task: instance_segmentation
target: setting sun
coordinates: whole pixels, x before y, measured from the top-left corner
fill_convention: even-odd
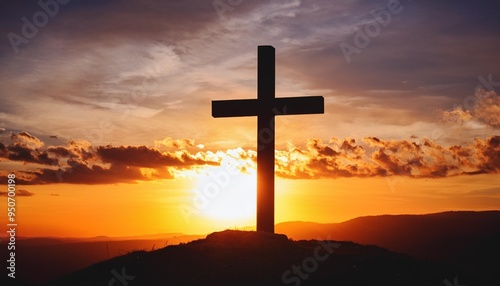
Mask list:
[[[192,218],[203,217],[217,225],[229,227],[237,225],[242,226],[252,225],[255,221],[256,199],[256,172],[254,158],[256,153],[244,151],[241,147],[223,152],[212,153],[209,157],[220,162],[220,166],[212,166],[202,167],[194,171],[180,171],[177,176],[191,182],[189,194],[185,200],[185,203],[179,207],[186,222],[190,222]]]
[[[254,169],[246,172],[227,176],[227,182],[218,181],[214,176],[203,175],[198,177],[197,191],[193,191],[193,196],[197,196],[206,198],[206,204],[201,209],[201,214],[210,218],[226,221],[236,222],[247,221],[251,218],[253,222],[255,217],[256,203],[256,177]],[[221,168],[214,168],[213,174],[221,174]],[[217,183],[217,188],[213,187],[213,183]]]

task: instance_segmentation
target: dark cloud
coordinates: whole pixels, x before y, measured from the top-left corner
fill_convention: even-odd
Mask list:
[[[159,1],[151,0],[138,2],[134,1],[97,1],[73,0],[63,5],[59,5],[59,11],[55,16],[50,18],[47,24],[39,30],[50,29],[51,37],[58,37],[64,40],[65,44],[80,49],[96,42],[103,44],[122,44],[125,40],[130,41],[170,39],[180,40],[187,34],[203,28],[206,24],[218,19],[211,2],[205,2],[201,3],[193,0],[183,1]],[[0,5],[0,29],[2,36],[10,32],[16,33],[21,35],[22,17],[26,17],[31,21],[34,14],[39,11],[43,11],[36,1],[3,1]],[[4,54],[13,50],[6,36],[1,39],[0,51]]]
[[[35,195],[33,193],[23,189],[17,189],[15,193],[15,196],[18,197],[24,196],[27,197]],[[0,191],[0,196],[8,196],[8,192]]]
[[[486,173],[497,173],[500,169],[500,136],[495,136],[485,140],[481,140],[477,139],[476,142],[476,147],[479,164],[479,172]]]
[[[32,150],[28,148],[22,146],[16,145],[12,146],[9,146],[7,151],[5,152],[4,156],[9,159],[15,161],[33,162],[37,162],[36,158],[32,154]]]
[[[458,104],[473,92],[478,83],[477,75],[492,73],[495,79],[500,74],[500,69],[496,63],[500,61],[500,39],[494,36],[500,34],[500,19],[493,11],[500,9],[500,2],[496,1],[473,2],[461,1],[457,2],[445,1],[399,1],[404,9],[398,14],[392,16],[388,25],[381,28],[377,36],[371,37],[368,45],[352,56],[352,61],[348,64],[339,46],[343,42],[353,45],[357,30],[364,30],[366,24],[374,21],[371,11],[375,9],[386,9],[388,1],[351,1],[349,5],[341,12],[331,15],[323,11],[331,9],[328,5],[318,4],[322,9],[314,14],[313,26],[338,31],[325,37],[329,40],[312,42],[300,55],[294,50],[288,50],[289,54],[282,55],[287,75],[307,84],[311,88],[328,88],[334,91],[331,96],[346,102],[352,102],[358,106],[349,106],[349,110],[374,106],[380,106],[405,110],[406,118],[432,119],[431,108],[443,108],[453,103]],[[363,116],[371,116],[364,109]],[[385,120],[373,114],[377,120]],[[305,41],[298,41],[302,46]],[[363,100],[355,101],[360,96]]]
[[[142,180],[165,179],[172,179],[172,169],[180,170],[199,167],[206,165],[219,165],[220,158],[201,153],[193,154],[183,149],[173,152],[161,152],[156,149],[145,146],[93,146],[89,142],[80,140],[70,140],[66,146],[49,146],[45,148],[43,142],[26,132],[10,135],[10,143],[0,143],[0,157],[13,161],[21,161],[25,163],[32,163],[50,166],[28,171],[20,170],[16,172],[16,181],[20,184],[43,184],[60,183],[93,184],[132,183]],[[30,146],[26,143],[19,142],[18,138],[26,138],[31,142],[36,142],[35,146]],[[190,142],[186,138],[177,142]],[[8,175],[3,173],[2,178]],[[43,147],[47,150],[39,150]]]
[[[47,148],[47,152],[52,153],[59,157],[68,157],[71,153],[67,148],[60,146],[54,147],[56,146],[50,146]]]
[[[27,171],[17,172],[16,179],[24,180],[24,184],[44,184],[59,183],[82,184],[86,184],[90,185],[99,184],[130,183],[135,183],[140,180],[146,180],[147,178],[143,176],[139,168],[135,167],[128,167],[120,165],[112,165],[108,168],[98,165],[88,166],[80,163],[72,162],[71,167],[63,170],[44,169],[40,169],[36,171]]]
[[[177,166],[201,165],[211,163],[202,159],[198,159],[186,152],[174,153],[162,153],[158,150],[143,146],[122,146],[118,147],[108,146],[101,146],[96,148],[96,153],[99,155],[103,162],[108,163],[118,164],[132,166],[148,167],[152,168],[156,167]]]
[[[37,138],[26,132],[21,132],[16,134],[12,133],[10,137],[11,141],[7,144],[1,143],[0,141],[0,158],[4,158],[8,159],[12,161],[20,161],[28,163],[35,163],[45,165],[57,165],[58,159],[51,157],[46,151],[38,149],[43,147],[44,143]]]

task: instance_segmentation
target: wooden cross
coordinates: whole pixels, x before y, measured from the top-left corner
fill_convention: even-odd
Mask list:
[[[258,125],[257,142],[257,231],[261,231],[274,233],[274,195],[275,141],[275,115],[324,114],[324,98],[321,96],[299,97],[275,98],[275,49],[271,46],[258,46],[258,86],[257,99],[227,100],[216,100],[212,101],[212,114],[213,118],[226,117],[257,116]]]

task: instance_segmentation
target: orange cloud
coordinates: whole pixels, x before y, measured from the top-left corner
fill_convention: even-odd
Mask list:
[[[474,120],[478,121],[495,128],[500,127],[500,98],[495,91],[490,91],[482,89],[477,89],[471,101],[468,105],[469,109],[465,109],[461,106],[456,107],[450,111],[442,111],[442,117],[445,122],[462,124],[469,121]]]
[[[11,134],[9,143],[0,142],[0,158],[4,158],[10,161],[20,161],[26,164],[38,164],[43,166],[37,169],[21,170],[15,171],[17,182],[21,184],[40,184],[63,183],[87,184],[134,183],[141,180],[172,179],[175,171],[209,165],[218,165],[223,155],[209,152],[192,154],[185,150],[179,150],[171,152],[162,152],[157,149],[144,146],[93,146],[90,142],[81,140],[70,140],[66,146],[50,146],[46,147],[42,141],[26,132],[21,132],[17,134]],[[180,147],[179,142],[189,143],[189,140],[173,141],[172,147]],[[8,173],[0,172],[0,178],[6,177]]]
[[[473,112],[473,113],[478,119],[487,124],[494,127],[500,127],[500,97],[493,91],[487,91],[481,89],[476,92],[477,103]]]
[[[487,139],[477,139],[472,143],[466,146],[442,146],[431,140],[424,138],[419,141],[401,140],[382,140],[375,137],[368,137],[363,140],[365,144],[357,144],[354,139],[332,139],[327,145],[319,140],[309,140],[304,150],[291,145],[288,150],[277,151],[277,176],[300,179],[321,178],[389,176],[396,175],[424,178],[442,177],[468,174],[491,173],[498,173],[500,169],[500,136],[494,136]]]
[[[289,145],[287,150],[276,150],[276,175],[284,178],[299,179],[388,176],[398,175],[420,178],[428,178],[489,173],[498,173],[500,169],[500,135],[485,139],[476,139],[468,145],[443,146],[429,139],[413,136],[408,140],[383,140],[376,137],[368,137],[359,142],[352,138],[341,139],[333,138],[327,143],[317,139],[309,139],[304,147]],[[94,146],[86,141],[72,140],[65,146],[49,146],[45,148],[43,142],[25,132],[11,136],[11,143],[0,143],[0,157],[8,160],[41,165],[38,169],[24,169],[15,171],[18,184],[44,184],[59,183],[90,184],[131,183],[160,179],[171,179],[181,175],[183,171],[224,164],[233,164],[242,172],[256,168],[256,151],[239,148],[223,151],[206,151],[193,153],[184,149],[162,152],[155,148],[144,146]],[[7,173],[0,171],[0,178],[6,177]],[[19,138],[33,144],[20,143]]]
[[[195,144],[193,139],[184,139],[186,138],[180,139],[173,139],[170,137],[168,137],[160,141],[154,140],[155,147],[162,147],[164,146],[168,148],[180,148],[184,149],[188,147],[193,147]]]

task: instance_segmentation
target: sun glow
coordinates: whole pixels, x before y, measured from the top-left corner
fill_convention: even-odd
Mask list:
[[[195,199],[196,207],[202,216],[212,219],[230,222],[235,222],[255,217],[256,209],[256,173],[254,169],[247,169],[243,172],[237,170],[229,171],[225,168],[221,167],[211,167],[206,173],[198,175],[197,184],[193,192]]]

